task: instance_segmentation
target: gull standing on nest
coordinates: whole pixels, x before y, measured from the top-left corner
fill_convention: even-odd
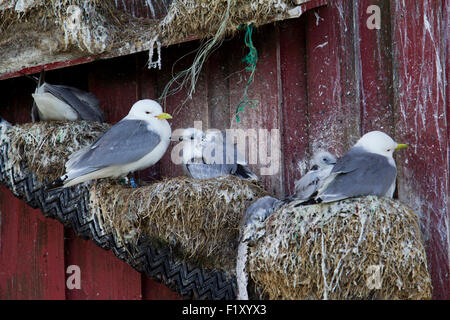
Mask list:
[[[161,107],[156,101],[146,99],[135,102],[127,116],[113,126],[90,145],[72,154],[66,163],[66,173],[51,184],[49,188],[68,187],[94,179],[110,177],[114,178],[123,177],[132,172],[150,167],[160,160],[166,151],[170,142],[171,134],[171,128],[167,120],[172,118],[170,114],[164,113]]]

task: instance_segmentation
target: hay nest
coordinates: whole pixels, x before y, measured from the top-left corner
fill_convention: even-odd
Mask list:
[[[180,0],[138,1],[132,4],[133,10],[123,10],[124,3],[116,0],[59,0],[55,1],[33,0],[22,1],[10,0],[0,6],[0,44],[4,47],[20,47],[21,43],[33,41],[35,47],[46,47],[52,53],[77,50],[91,54],[100,54],[123,48],[135,47],[138,51],[150,42],[153,47],[156,37],[164,45],[173,44],[191,37],[204,38],[215,35],[220,25],[225,21],[227,33],[236,31],[240,24],[250,24],[259,25],[283,18],[297,4],[288,0],[271,0],[255,1],[233,0]],[[150,18],[139,17],[134,11],[134,6],[149,7],[154,15]]]
[[[431,299],[431,282],[427,267],[426,255],[421,239],[418,218],[411,209],[397,201],[391,199],[369,196],[363,198],[351,199],[333,203],[297,207],[295,202],[281,208],[266,220],[264,233],[254,247],[249,248],[248,266],[249,276],[264,293],[265,297],[272,299]]]
[[[110,125],[103,123],[84,121],[43,121],[35,123],[29,123],[13,126],[4,131],[0,131],[0,142],[9,144],[8,153],[9,164],[13,167],[16,172],[19,172],[23,166],[35,173],[39,181],[43,181],[47,179],[51,181],[61,176],[65,173],[65,164],[70,154],[90,144],[100,135],[108,129]]]
[[[108,183],[94,184],[90,190],[90,210],[99,217],[108,231],[115,233],[123,243],[135,243],[143,236],[157,245],[169,246],[178,257],[206,268],[219,269],[234,274],[240,220],[249,203],[266,193],[262,188],[248,181],[232,176],[226,176],[214,179],[197,180],[184,177],[166,179],[160,182],[134,189]]]
[[[172,39],[178,41],[182,40],[194,35],[203,38],[209,38],[215,36],[221,25],[225,22],[225,34],[232,34],[243,24],[252,24],[256,27],[266,23],[271,22],[277,19],[281,19],[287,14],[288,10],[294,7],[292,1],[274,0],[253,1],[243,0],[221,0],[205,1],[186,0],[173,2],[167,15],[160,23],[160,31],[163,39]]]

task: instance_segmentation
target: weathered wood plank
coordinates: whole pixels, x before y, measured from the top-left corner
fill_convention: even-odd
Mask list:
[[[91,300],[110,299],[119,300],[128,299],[137,300],[141,299],[142,294],[141,287],[141,274],[133,269],[126,263],[118,259],[111,251],[107,251],[97,246],[91,241],[78,238],[74,233],[72,229],[67,229],[66,234],[65,253],[66,266],[75,265],[80,268],[81,284],[80,289],[66,289],[66,295],[68,300]]]
[[[135,56],[126,56],[104,61],[98,61],[92,64],[89,70],[89,90],[95,94],[100,101],[100,106],[105,112],[107,117],[106,122],[114,124],[127,115],[131,107],[137,100],[137,88],[135,71],[136,67]]]
[[[227,40],[222,43],[219,49],[212,53],[207,61],[206,69],[208,100],[209,128],[212,128],[222,130],[230,128],[230,108],[229,85],[229,81],[228,77],[230,73],[228,63],[230,50],[232,50],[232,41]]]
[[[173,115],[173,119],[169,120],[172,128],[172,135],[176,134],[175,130],[181,128],[194,127],[194,121],[202,121],[202,129],[207,129],[209,125],[207,89],[205,70],[203,70],[198,80],[192,99],[187,99],[188,89],[184,87],[174,94],[167,97],[164,106],[165,110]],[[158,90],[158,96],[160,96],[164,88],[170,79],[178,73],[190,67],[196,53],[191,52],[199,47],[199,42],[195,41],[182,45],[176,45],[162,50],[162,70],[158,72],[157,82]],[[173,162],[171,158],[172,154],[172,150],[178,143],[173,141],[169,146],[168,150],[160,161],[161,173],[162,177],[173,177],[183,175],[183,171],[182,166]],[[190,53],[188,56],[184,56]]]
[[[142,300],[180,300],[183,298],[176,292],[171,290],[166,286],[148,277],[143,274],[142,291]]]
[[[360,78],[361,80],[360,90],[361,110],[361,130],[362,134],[374,130],[380,130],[392,136],[394,135],[393,85],[392,82],[392,50],[390,20],[390,1],[386,0],[363,0],[357,2],[358,10],[357,23],[359,30],[360,41],[355,43],[358,49]],[[367,22],[372,13],[368,14],[366,9],[372,5],[377,5],[380,9],[380,29],[368,29]]]
[[[395,1],[391,6],[391,17],[393,48],[395,120],[395,136],[397,140],[409,144],[410,148],[399,154],[401,164],[399,170],[399,198],[410,206],[419,214],[426,247],[429,269],[432,275],[433,299],[448,299],[450,292],[449,269],[448,189],[449,183],[448,134],[445,113],[444,51],[445,39],[441,31],[443,14],[440,1],[407,2]]]
[[[305,37],[306,19],[306,15],[301,18],[280,23],[280,58],[282,89],[282,126],[283,130],[282,139],[282,143],[284,170],[285,192],[288,194],[292,194],[294,190],[294,181],[305,174],[307,167],[303,164],[307,163],[309,149],[308,128],[308,104],[307,89],[306,66],[306,41]]]
[[[327,7],[323,7],[307,12],[307,43],[308,97],[309,101],[308,106],[309,120],[310,154],[320,149],[326,149],[338,155],[342,155],[346,151],[355,143],[360,133],[360,124],[359,75],[356,51],[354,46],[357,32],[353,23],[354,7],[351,1],[331,2]]]
[[[43,67],[47,70],[52,70],[85,63],[100,59],[108,59],[140,52],[150,50],[150,41],[141,41],[130,44],[126,39],[116,43],[115,47],[112,51],[94,55],[76,50],[67,52],[66,51],[55,53],[50,50],[46,44],[55,42],[51,34],[41,34],[39,39],[32,41],[25,42],[28,46],[16,52],[5,54],[0,62],[0,80],[21,76],[21,72],[28,74],[39,72]],[[117,2],[117,7],[129,13],[135,17],[144,18],[153,18],[153,15],[149,7],[144,0],[124,0]],[[326,4],[328,0],[305,0],[299,5],[291,17],[294,18],[303,12],[312,8]],[[155,16],[159,19],[165,16],[166,9],[161,5],[154,6],[155,12]],[[181,42],[188,42],[194,40],[199,40],[198,36],[193,35],[181,40]],[[34,45],[34,43],[41,43],[41,47]],[[174,45],[180,42],[174,42],[170,45]],[[274,20],[284,19],[279,17]],[[290,19],[287,15],[286,19]],[[152,3],[159,3],[154,1]]]
[[[18,199],[4,186],[0,186],[0,299],[65,299],[65,280],[63,234],[63,227],[59,222],[44,217],[41,212],[28,206],[25,202]]]
[[[263,136],[258,133],[260,128],[272,136],[272,130],[277,130],[279,139],[281,134],[280,111],[280,98],[281,84],[279,60],[279,36],[278,29],[273,25],[259,27],[253,31],[253,43],[258,52],[258,59],[253,81],[248,88],[248,100],[254,100],[257,105],[252,108],[249,104],[239,114],[240,122],[237,122],[235,114],[237,107],[242,100],[249,76],[249,72],[244,69],[246,65],[241,61],[247,54],[249,49],[244,44],[244,30],[233,39],[233,50],[234,54],[230,57],[229,66],[230,109],[231,127],[235,129],[251,129],[256,130],[257,138],[257,148],[253,149],[257,152],[257,163],[252,163],[252,159],[248,155],[249,168],[260,177],[267,191],[279,196],[284,195],[283,170],[281,157],[272,157],[276,150],[280,150],[281,141],[277,139],[274,150],[270,149],[270,138],[267,147],[268,153],[262,151],[259,144],[262,140]],[[262,169],[273,166],[274,171],[269,174],[263,174]],[[247,146],[251,143],[249,138]],[[261,155],[269,158],[263,159]]]

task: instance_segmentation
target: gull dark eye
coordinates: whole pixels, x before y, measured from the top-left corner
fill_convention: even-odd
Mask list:
[[[183,137],[179,137],[179,141],[182,141],[183,139]]]
[[[191,136],[191,140],[194,140],[194,136]]]
[[[148,111],[144,112],[147,114],[150,114],[150,112]]]

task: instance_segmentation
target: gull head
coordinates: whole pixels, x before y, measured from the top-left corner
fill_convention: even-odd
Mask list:
[[[178,140],[181,141],[190,141],[194,142],[199,143],[205,138],[205,134],[203,131],[196,128],[184,128]]]
[[[379,154],[388,157],[392,157],[394,151],[408,147],[406,144],[400,144],[396,142],[388,135],[380,131],[371,131],[362,136],[355,145],[355,147],[361,147],[367,151],[373,153]]]
[[[320,168],[323,168],[327,166],[336,164],[336,157],[334,156],[330,153],[326,151],[320,151],[316,153],[315,153],[313,157],[312,162],[313,166],[316,165]]]
[[[158,119],[156,120],[161,120],[165,121],[167,119],[172,119],[171,115],[163,112],[161,105],[157,102],[153,100],[149,99],[144,99],[136,102],[132,107],[129,112],[127,117],[133,119],[144,120],[148,121]]]
[[[196,159],[201,159],[203,156],[203,143],[205,135],[203,131],[196,128],[188,128],[182,129],[181,133],[178,138],[181,144],[182,149],[182,160],[184,164],[192,163]]]

